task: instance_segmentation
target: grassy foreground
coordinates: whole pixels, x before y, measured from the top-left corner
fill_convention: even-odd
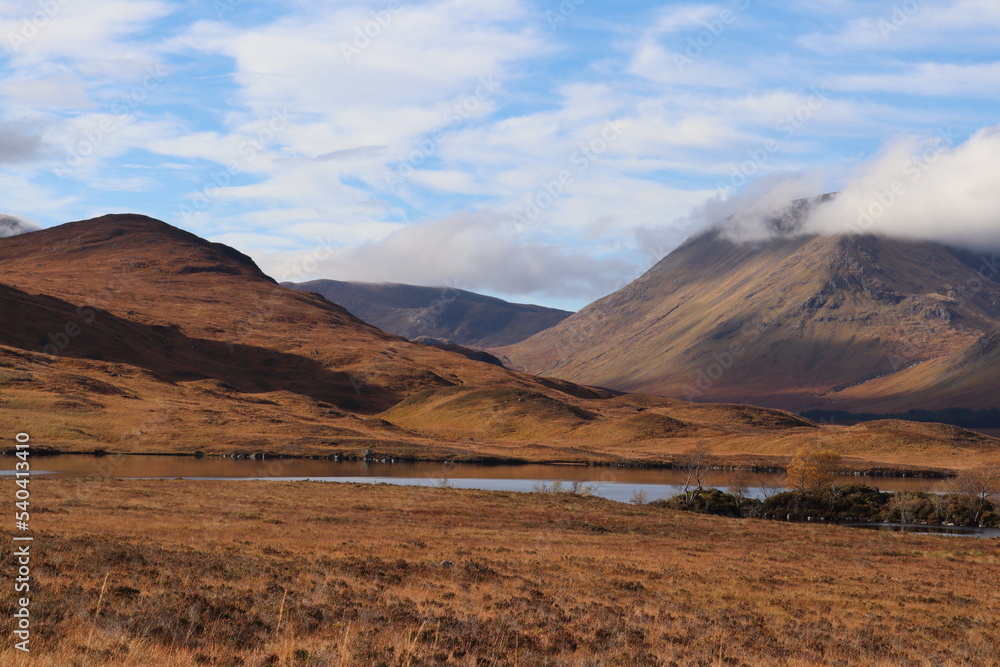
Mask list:
[[[840,527],[726,519],[562,494],[524,494],[320,483],[105,480],[33,480],[33,651],[29,658],[12,648],[13,585],[3,585],[0,664],[7,665],[586,665],[1000,665],[1000,540],[883,534]],[[0,488],[13,501],[14,484],[4,481]],[[8,549],[4,549],[4,572],[14,570]]]

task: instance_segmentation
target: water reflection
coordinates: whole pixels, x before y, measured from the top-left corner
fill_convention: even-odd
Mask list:
[[[443,479],[453,488],[530,492],[538,485],[560,483],[566,489],[575,482],[585,485],[595,495],[625,503],[636,491],[644,492],[649,501],[674,496],[682,490],[685,476],[683,471],[593,466],[559,465],[481,465],[475,464],[342,461],[295,459],[240,460],[218,457],[135,456],[113,455],[102,457],[65,455],[33,459],[34,473],[62,477],[314,480],[321,481],[433,486],[442,484]],[[887,491],[933,491],[940,481],[926,479],[841,476],[836,483],[862,483]],[[785,483],[784,474],[752,473],[748,477],[747,496],[761,498],[781,490]],[[726,490],[732,477],[730,471],[710,471],[705,485]],[[8,475],[17,461],[12,457],[0,457]]]

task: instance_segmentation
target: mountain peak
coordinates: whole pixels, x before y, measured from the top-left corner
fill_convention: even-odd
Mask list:
[[[582,383],[705,401],[738,401],[792,409],[827,405],[838,400],[842,390],[966,348],[1000,323],[1000,283],[983,279],[964,253],[930,241],[910,241],[871,234],[779,236],[746,242],[733,240],[717,229],[690,239],[632,284],[592,304],[551,329],[501,351],[515,367]]]
[[[172,274],[195,273],[220,273],[234,275],[250,275],[271,281],[250,257],[229,246],[205,240],[191,233],[149,216],[128,213],[106,215],[95,218],[73,222],[0,240],[0,254],[7,262],[34,259],[41,268],[48,262],[58,262],[60,254],[70,257],[86,254],[88,264],[93,265],[105,262],[124,265],[133,269],[147,269],[153,272]]]

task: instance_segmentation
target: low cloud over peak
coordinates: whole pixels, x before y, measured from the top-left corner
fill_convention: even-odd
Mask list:
[[[726,237],[738,241],[761,240],[777,236],[804,234],[836,235],[869,233],[918,240],[927,240],[974,249],[1000,247],[1000,127],[983,128],[961,144],[947,129],[932,137],[907,137],[889,143],[876,157],[857,166],[837,195],[808,199],[824,189],[824,176],[818,173],[762,179],[743,192],[727,199],[714,199],[696,213],[696,217],[720,229]]]
[[[622,283],[623,276],[633,275],[638,268],[632,263],[617,257],[595,258],[517,226],[508,215],[484,212],[467,212],[402,227],[383,238],[357,247],[328,248],[303,254],[259,257],[262,266],[278,280],[302,281],[319,278],[369,282],[391,282],[421,285],[446,285],[513,298],[596,299]]]
[[[0,214],[0,238],[10,237],[38,230],[39,227],[18,217],[7,214]]]

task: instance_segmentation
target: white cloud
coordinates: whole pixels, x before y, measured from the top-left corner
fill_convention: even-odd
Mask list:
[[[828,33],[810,33],[798,39],[800,45],[824,54],[903,50],[935,46],[958,50],[995,45],[995,35],[1000,26],[1000,6],[993,0],[953,0],[932,3],[925,0],[902,0],[894,3],[866,3],[851,8],[855,10],[870,11],[872,6],[879,7],[879,13],[855,18],[847,22],[842,29]]]
[[[839,235],[869,233],[909,239],[928,240],[975,249],[1000,249],[1000,126],[981,130],[959,145],[946,132],[936,137],[907,137],[889,143],[877,157],[856,166],[853,175],[836,196],[797,212],[789,207],[789,201],[817,196],[824,191],[825,174],[818,172],[761,179],[745,192],[725,200],[714,199],[698,210],[694,220],[721,228],[726,236],[736,241],[754,241],[782,235],[809,234]]]
[[[708,22],[718,18],[720,7],[713,5],[683,5],[675,7],[665,7],[661,9],[653,24],[648,30],[649,35],[662,36],[692,29],[692,28],[703,29]]]
[[[1000,126],[981,130],[960,145],[950,145],[944,137],[919,140],[912,138],[900,140],[889,145],[878,158],[864,165],[835,199],[816,208],[807,224],[808,230],[823,233],[873,233],[906,238],[930,240],[973,248],[1000,248]]]
[[[871,74],[850,74],[833,77],[830,82],[831,87],[841,90],[887,93],[899,93],[924,97],[954,95],[995,97],[1000,90],[1000,62],[968,65],[949,63],[921,63],[907,66],[896,72],[882,72]]]
[[[19,217],[7,214],[0,214],[0,238],[6,238],[38,230],[38,226]]]
[[[8,3],[0,6],[0,34],[7,36],[0,43],[0,47],[10,55],[12,68],[54,73],[60,71],[60,63],[69,63],[75,71],[86,76],[126,80],[139,76],[157,60],[151,43],[136,37],[152,23],[169,15],[174,10],[170,3],[153,0],[90,0],[82,2],[28,3]]]
[[[302,253],[258,256],[261,266],[278,280],[302,281],[316,278],[451,286],[510,295],[540,295],[548,297],[596,298],[621,285],[623,276],[635,274],[635,264],[619,258],[596,259],[583,252],[573,251],[563,243],[548,243],[536,237],[517,233],[508,216],[485,213],[464,213],[399,229],[380,241],[353,248],[317,248]]]

